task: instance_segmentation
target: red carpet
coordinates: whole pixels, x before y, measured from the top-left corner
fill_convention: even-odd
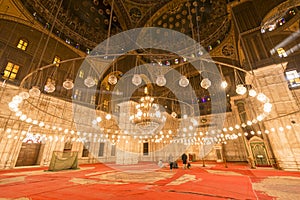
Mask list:
[[[263,180],[268,177],[277,176],[289,176],[300,177],[300,174],[296,172],[288,172],[271,169],[249,169],[247,165],[241,164],[228,164],[228,169],[221,164],[215,163],[209,164],[205,167],[202,167],[201,163],[192,163],[192,168],[185,170],[181,168],[170,171],[168,168],[156,169],[156,164],[146,163],[133,166],[122,166],[112,165],[108,166],[101,164],[85,165],[81,165],[79,170],[68,170],[56,172],[44,171],[48,168],[26,168],[0,171],[0,198],[26,198],[34,200],[45,199],[57,200],[66,199],[78,200],[87,199],[125,199],[123,200],[146,199],[218,199],[273,199],[273,198],[259,191],[253,191],[252,184]]]

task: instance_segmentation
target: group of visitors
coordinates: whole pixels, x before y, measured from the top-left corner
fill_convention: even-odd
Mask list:
[[[190,169],[191,167],[190,161],[189,163],[188,161],[188,157],[186,153],[183,153],[181,157],[183,165],[183,169]],[[168,159],[170,170],[178,168],[178,164],[176,160],[175,161],[172,155],[173,154],[170,154],[168,158]],[[159,160],[158,165],[161,168],[165,167],[162,160]]]

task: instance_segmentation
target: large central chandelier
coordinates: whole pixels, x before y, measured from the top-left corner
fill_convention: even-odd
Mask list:
[[[134,114],[130,116],[130,120],[139,130],[142,134],[153,134],[163,125],[166,120],[166,119],[165,115],[161,112],[159,104],[155,103],[154,102],[154,98],[147,95],[147,96],[141,98],[139,103],[135,106],[135,112]]]

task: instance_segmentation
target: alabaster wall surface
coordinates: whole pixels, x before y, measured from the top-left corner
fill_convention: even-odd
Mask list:
[[[254,71],[256,78],[256,87],[267,96],[272,104],[272,110],[265,120],[264,125],[267,130],[272,130],[269,136],[272,148],[277,159],[279,165],[282,169],[289,170],[300,170],[300,132],[298,128],[299,120],[299,109],[298,100],[300,96],[298,91],[290,90],[284,75],[284,71],[287,63],[282,63],[284,64],[272,65]],[[261,109],[261,104],[253,104],[253,105],[257,110]]]

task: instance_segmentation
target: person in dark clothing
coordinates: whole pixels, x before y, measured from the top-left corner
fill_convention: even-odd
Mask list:
[[[191,165],[189,161],[187,164],[187,168],[190,169],[191,167]]]
[[[183,168],[186,169],[187,161],[187,156],[184,152],[181,157],[182,159],[183,164]]]
[[[173,165],[174,161],[173,163],[173,158],[172,154],[170,154],[168,159],[170,168],[171,171],[174,167]]]

